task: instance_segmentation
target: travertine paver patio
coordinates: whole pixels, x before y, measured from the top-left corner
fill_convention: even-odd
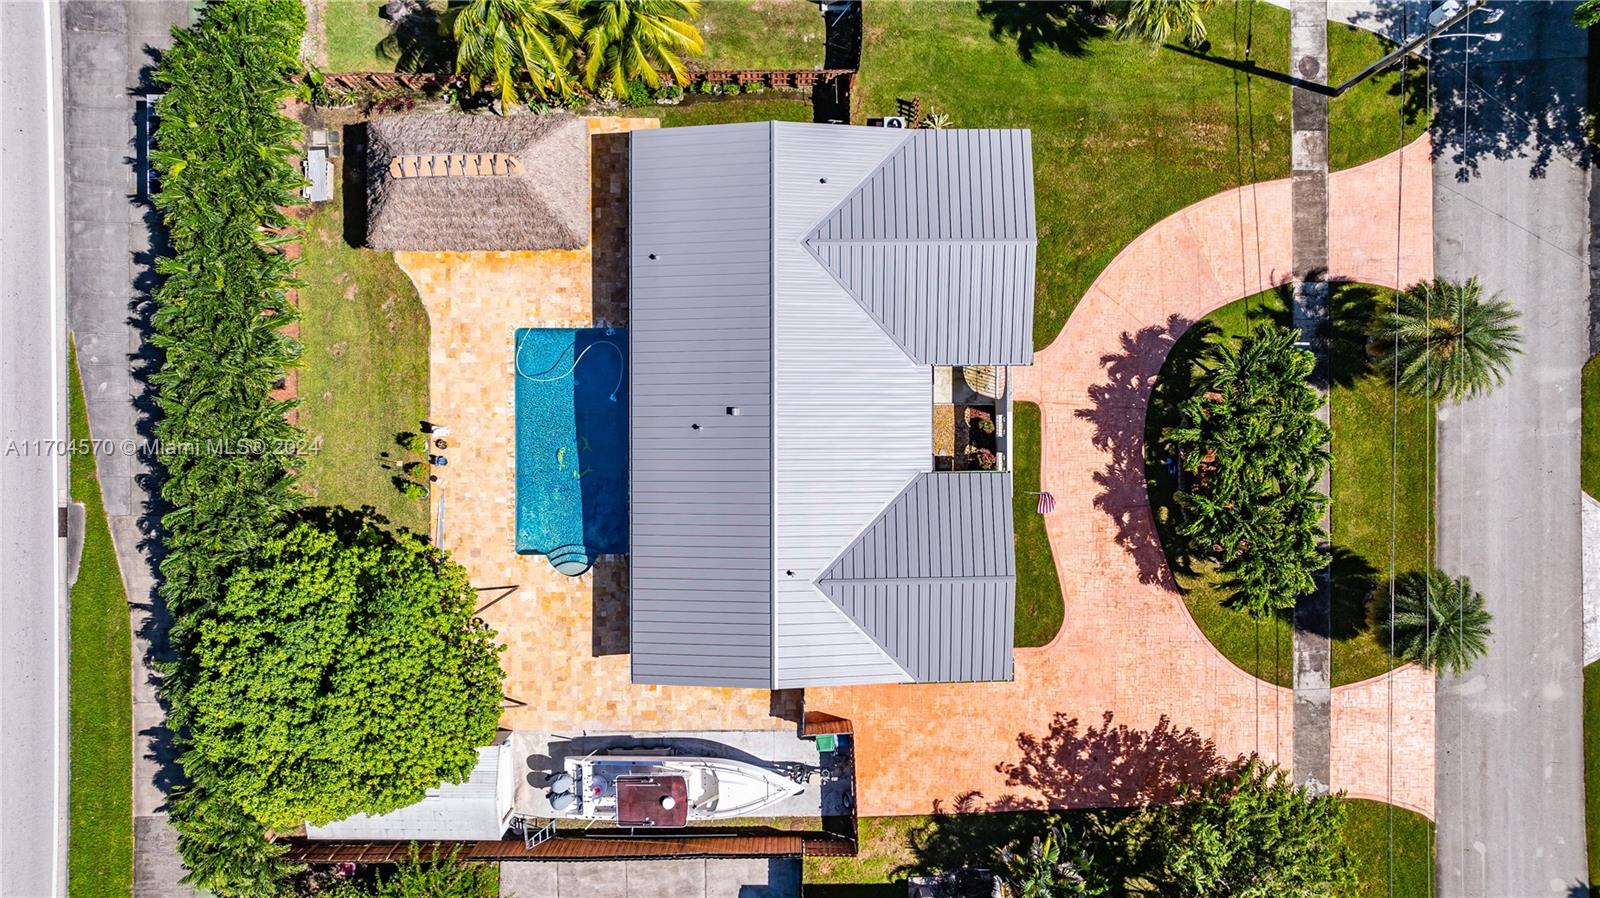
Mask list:
[[[415,283],[431,318],[431,416],[451,430],[443,486],[443,545],[466,566],[488,606],[480,612],[509,647],[502,657],[508,699],[503,727],[560,732],[586,730],[746,730],[791,727],[791,722],[771,716],[770,694],[753,690],[636,686],[630,683],[626,631],[626,560],[602,557],[587,575],[571,579],[555,572],[545,558],[515,553],[515,424],[513,355],[514,331],[521,326],[576,327],[626,324],[626,141],[614,132],[657,125],[655,118],[590,118],[593,135],[594,229],[590,246],[576,251],[458,253],[397,252],[397,261]],[[435,503],[433,526],[439,527],[439,509]]]
[[[1257,680],[1228,662],[1199,631],[1173,586],[1152,522],[1144,486],[1141,436],[1149,388],[1174,340],[1194,321],[1222,305],[1286,281],[1290,267],[1290,184],[1280,180],[1217,195],[1161,221],[1130,244],[1098,277],[1057,339],[1017,376],[1018,397],[1043,405],[1042,483],[1058,500],[1047,526],[1065,599],[1065,626],[1050,646],[1016,651],[1013,683],[810,689],[806,706],[855,721],[860,812],[865,815],[921,814],[973,791],[983,794],[969,808],[1046,804],[1059,807],[1140,803],[1164,797],[1160,782],[1209,770],[1217,760],[1254,752],[1286,765],[1292,757],[1291,693]],[[1404,667],[1386,676],[1334,689],[1332,787],[1429,813],[1433,810],[1434,678],[1417,667]],[[1425,137],[1402,151],[1330,177],[1331,275],[1393,287],[1432,276],[1430,152]]]

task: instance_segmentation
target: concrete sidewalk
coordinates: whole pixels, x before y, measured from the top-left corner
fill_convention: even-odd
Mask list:
[[[169,45],[172,26],[188,24],[191,4],[177,0],[69,0],[63,4],[67,202],[67,317],[78,346],[79,365],[88,399],[89,423],[96,439],[135,446],[146,440],[148,404],[137,371],[144,363],[144,327],[149,311],[150,268],[160,232],[152,209],[138,200],[135,162],[138,158],[136,101],[147,83],[154,52]],[[193,895],[193,890],[178,884],[183,872],[163,806],[173,769],[150,660],[160,656],[165,625],[156,593],[144,465],[134,452],[119,451],[96,456],[106,510],[129,601],[133,636],[135,897]]]
[[[755,859],[703,859],[613,862],[516,862],[500,864],[502,898],[800,898],[801,867],[799,859]]]

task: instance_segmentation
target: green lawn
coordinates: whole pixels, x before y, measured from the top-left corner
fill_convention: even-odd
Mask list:
[[[1037,492],[1040,488],[1041,419],[1039,407],[1033,403],[1018,402],[1013,405],[1012,429],[1014,482],[1013,502],[1014,534],[1017,580],[1015,643],[1017,647],[1042,646],[1054,638],[1064,620],[1063,599],[1056,567],[1042,516],[1037,513]]]
[[[1038,830],[1046,815],[1034,812],[977,815],[960,818],[960,826],[942,827],[930,816],[863,818],[859,821],[860,854],[852,858],[807,858],[804,863],[805,894],[810,898],[887,898],[906,895],[904,870],[924,862],[936,868],[967,860],[982,861],[986,853]],[[1349,799],[1346,843],[1355,859],[1362,898],[1432,898],[1433,824],[1423,816],[1379,802]],[[1394,847],[1391,861],[1391,821]]]
[[[85,505],[85,534],[78,578],[70,593],[70,776],[69,893],[72,898],[127,898],[132,892],[132,771],[133,757],[130,618],[128,604],[106,518],[92,454],[74,454],[70,461],[70,489],[73,499]],[[69,359],[70,427],[74,442],[91,438],[75,350]]]
[[[343,238],[342,181],[334,201],[318,207],[305,222],[300,276],[307,284],[300,291],[302,357],[299,373],[300,425],[312,441],[320,441],[320,450],[307,455],[299,484],[314,503],[358,508],[369,506],[398,526],[427,533],[427,503],[402,497],[393,481],[396,461],[403,452],[396,443],[397,434],[416,431],[428,412],[429,323],[425,309],[407,275],[395,264],[392,254],[352,248]]]
[[[1583,722],[1584,750],[1584,773],[1586,812],[1587,846],[1591,882],[1600,882],[1600,661],[1584,667]]]
[[[702,4],[698,25],[705,42],[705,53],[693,61],[702,68],[728,70],[753,69],[812,69],[824,63],[825,21],[812,0],[708,0]]]
[[[692,96],[678,105],[624,108],[619,114],[630,116],[652,116],[660,119],[662,127],[669,127],[773,120],[811,122],[814,117],[810,100],[789,94],[783,95],[771,94],[754,97],[706,97]]]
[[[1397,404],[1390,380],[1380,372],[1367,370],[1361,335],[1382,292],[1363,285],[1340,285],[1334,290],[1333,388],[1330,395],[1334,461],[1332,470],[1333,614],[1333,685],[1355,682],[1387,671],[1392,665],[1384,642],[1369,620],[1371,595],[1382,601],[1391,566],[1390,537],[1393,531],[1395,572],[1424,569],[1430,556],[1430,469],[1432,410],[1426,401],[1401,395]],[[1232,303],[1210,314],[1175,345],[1152,394],[1146,429],[1151,502],[1186,602],[1198,625],[1227,658],[1257,677],[1284,686],[1292,685],[1291,631],[1286,617],[1260,622],[1222,605],[1227,595],[1212,564],[1186,560],[1165,525],[1176,512],[1171,497],[1176,484],[1157,445],[1160,432],[1172,422],[1178,398],[1188,391],[1186,376],[1206,330],[1233,336],[1244,334],[1258,321],[1284,320],[1286,306],[1280,293],[1269,292]]]
[[[1589,361],[1582,370],[1581,395],[1582,417],[1581,481],[1582,488],[1589,496],[1600,498],[1600,356]]]
[[[1433,898],[1433,866],[1434,824],[1420,814],[1376,801],[1349,799],[1346,841],[1356,862],[1362,898]],[[1390,854],[1391,832],[1393,848],[1392,863]]]
[[[1039,246],[1034,343],[1041,348],[1054,340],[1082,293],[1113,256],[1145,229],[1172,212],[1235,185],[1288,176],[1289,89],[1284,83],[1180,52],[1090,35],[1076,42],[1070,20],[1050,18],[1063,7],[1047,4],[984,4],[1000,18],[982,15],[978,4],[873,0],[865,9],[865,41],[856,118],[893,112],[897,98],[917,97],[952,118],[956,127],[1024,127],[1032,129]],[[1400,146],[1401,98],[1396,94],[1398,75],[1391,72],[1359,87],[1332,104],[1331,159],[1341,169],[1384,154]],[[1282,73],[1287,66],[1288,13],[1265,2],[1220,3],[1208,17],[1212,55],[1231,61],[1243,58],[1246,45],[1256,65]],[[1334,80],[1349,76],[1384,52],[1384,42],[1369,32],[1329,23],[1330,63]],[[1025,60],[1017,32],[1041,37]],[[1420,118],[1405,128],[1408,139],[1426,126]]]
[[[705,40],[705,54],[690,61],[702,69],[813,69],[824,61],[824,23],[816,5],[808,0],[709,0],[702,5],[698,25]],[[379,15],[386,0],[327,0],[324,27],[329,71],[395,71],[400,60],[400,45],[380,46],[391,33],[390,24]],[[447,59],[449,41],[427,29],[416,29],[407,35],[407,46],[425,51],[434,62],[426,68],[440,68],[441,52]]]

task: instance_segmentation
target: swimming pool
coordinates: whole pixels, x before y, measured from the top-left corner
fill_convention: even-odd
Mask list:
[[[622,330],[605,328],[578,329],[523,328],[516,331],[516,416],[517,552],[546,555],[558,571],[575,575],[586,571],[597,555],[626,553],[628,515],[626,337]]]

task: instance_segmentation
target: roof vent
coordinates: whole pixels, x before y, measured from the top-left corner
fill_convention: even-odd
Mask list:
[[[725,413],[729,416],[740,416],[742,413],[740,407],[734,406],[728,406]]]

